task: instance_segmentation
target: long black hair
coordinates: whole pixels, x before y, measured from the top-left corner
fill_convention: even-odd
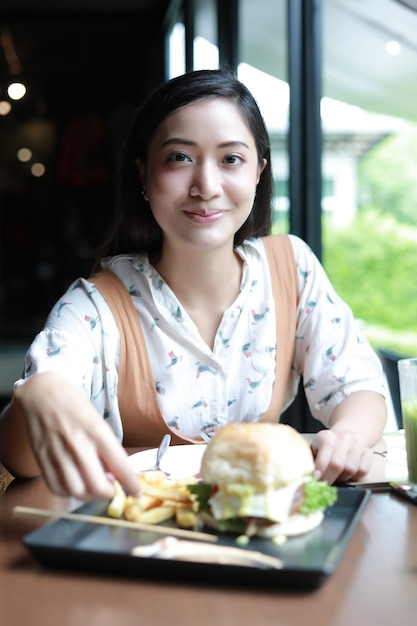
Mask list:
[[[138,157],[146,167],[149,146],[160,123],[172,112],[195,101],[207,98],[220,97],[234,102],[239,108],[254,137],[259,163],[267,162],[259,181],[252,211],[245,222],[235,234],[234,245],[239,245],[247,238],[269,234],[271,227],[272,176],[269,137],[261,114],[254,98],[247,88],[228,70],[200,70],[190,72],[169,80],[158,87],[148,96],[137,110],[133,125],[128,133],[121,152],[116,178],[116,199],[115,216],[112,233],[100,251],[100,257],[132,252],[139,253],[157,254],[161,249],[163,233],[160,227],[154,218],[149,204],[142,196],[138,170],[135,162]]]

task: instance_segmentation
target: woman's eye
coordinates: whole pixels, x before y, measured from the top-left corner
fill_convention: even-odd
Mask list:
[[[223,162],[228,163],[226,164],[234,165],[242,163],[243,161],[242,157],[241,157],[237,155],[226,155],[228,156],[224,157]]]
[[[184,153],[180,152],[179,152],[168,154],[167,161],[172,162],[183,162],[190,161],[190,157]]]

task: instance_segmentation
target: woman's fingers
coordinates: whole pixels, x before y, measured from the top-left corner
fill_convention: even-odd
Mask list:
[[[60,495],[68,495],[85,500],[95,498],[111,498],[114,494],[114,481],[109,480],[109,471],[131,494],[138,495],[139,483],[135,474],[128,461],[126,453],[108,425],[99,414],[83,392],[61,377],[52,373],[36,375],[23,386],[18,397],[24,408],[33,449],[42,472],[51,490]]]
[[[356,447],[350,450],[350,455],[347,460],[345,469],[341,473],[338,478],[342,482],[359,480],[368,474],[372,466],[374,458],[372,452],[368,446],[364,446],[362,447]]]
[[[129,462],[127,453],[119,443],[111,430],[105,422],[101,421],[89,438],[84,437],[84,443],[78,442],[78,446],[73,444],[72,455],[86,488],[87,495],[95,497],[108,498],[114,496],[114,479],[121,483],[128,493],[135,496],[139,494],[140,486],[137,476]]]
[[[344,466],[345,453],[338,443],[335,437],[331,436],[325,437],[321,436],[313,440],[312,448],[315,459],[316,470],[322,480],[327,480],[331,484],[335,481],[342,470]]]
[[[126,490],[128,494],[135,496],[139,495],[140,490],[140,486],[137,474],[133,469],[128,459],[128,455],[122,446],[117,442],[112,432],[106,423],[102,425],[109,431],[100,438],[98,445],[98,454],[105,468],[107,474],[110,472]],[[116,441],[117,445],[114,445]]]
[[[362,440],[355,436],[348,434],[337,434],[329,430],[323,430],[316,435],[312,443],[312,449],[315,459],[315,464],[317,472],[323,480],[327,480],[331,484],[337,480],[341,481],[356,480],[361,478],[369,472],[371,468],[373,460],[373,456],[371,451]]]

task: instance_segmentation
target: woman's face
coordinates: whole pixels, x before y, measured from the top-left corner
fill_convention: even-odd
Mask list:
[[[194,247],[200,249],[209,249],[233,243],[234,235],[246,220],[252,209],[256,187],[265,164],[259,165],[254,138],[238,108],[234,103],[222,98],[215,98],[197,101],[175,111],[163,120],[150,143],[146,167],[138,160],[141,180],[155,218],[163,232],[165,245]]]

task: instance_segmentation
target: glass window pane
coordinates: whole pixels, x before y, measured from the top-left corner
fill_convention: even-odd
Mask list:
[[[193,0],[194,20],[194,28],[195,34],[193,44],[193,54],[194,58],[193,67],[194,70],[203,69],[215,69],[219,67],[219,53],[217,45],[217,9],[216,0]],[[168,42],[168,79],[183,74],[186,70],[185,36],[186,36],[183,11],[179,9],[177,18],[169,35]]]
[[[186,69],[185,52],[185,25],[179,21],[174,24],[168,38],[168,47],[169,51],[168,56],[168,78],[173,78],[184,73]]]
[[[414,10],[392,0],[364,0],[360,2],[323,0],[323,88],[322,115],[324,136],[323,151],[323,262],[330,277],[338,291],[349,303],[375,348],[385,347],[401,354],[417,355],[417,317],[415,313],[417,286],[415,271],[417,264],[417,106],[417,48],[414,41],[417,28],[417,2]]]
[[[217,44],[217,4],[216,0],[194,0],[195,20],[195,34],[193,50],[194,56],[194,69],[215,69],[219,67],[219,54]]]
[[[238,77],[251,90],[259,105],[271,138],[272,164],[275,183],[274,232],[288,232],[289,227],[288,208],[288,163],[287,142],[289,91],[287,79],[287,35],[286,0],[240,0],[239,31],[240,61],[238,69]]]

